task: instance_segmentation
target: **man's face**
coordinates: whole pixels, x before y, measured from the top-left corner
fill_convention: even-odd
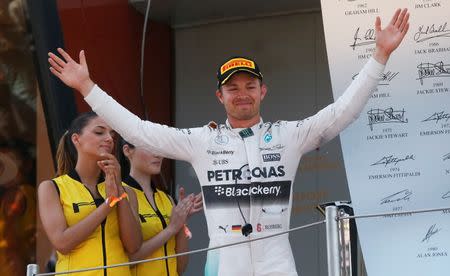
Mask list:
[[[266,86],[261,83],[259,79],[248,73],[242,72],[237,72],[221,87],[221,89],[216,91],[216,95],[221,103],[223,103],[228,117],[231,117],[236,120],[249,120],[253,119],[260,114],[260,105],[266,94],[267,90]]]

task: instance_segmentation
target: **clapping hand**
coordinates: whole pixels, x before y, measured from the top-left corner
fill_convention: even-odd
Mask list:
[[[194,205],[194,196],[195,195],[191,194],[186,197],[184,194],[184,189],[180,187],[179,194],[179,199],[178,204],[173,207],[169,226],[168,226],[173,232],[173,234],[178,233],[183,226],[184,226],[187,219]]]
[[[190,211],[188,215],[188,217],[202,210],[203,208],[203,200],[202,195],[203,194],[199,193],[198,194],[194,196],[192,200],[193,204],[193,206]],[[179,200],[183,200],[185,197],[185,192],[183,187],[181,187],[179,191]]]
[[[107,153],[102,153],[103,159],[97,162],[98,166],[101,168],[105,175],[106,193],[107,198],[111,196],[114,197],[118,197],[120,190],[122,190],[120,169],[120,165],[114,155]]]

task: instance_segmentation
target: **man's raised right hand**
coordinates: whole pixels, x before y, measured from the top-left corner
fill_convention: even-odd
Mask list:
[[[70,55],[62,49],[58,48],[57,50],[63,59],[50,52],[47,54],[49,55],[50,71],[68,86],[77,90],[85,97],[89,94],[94,85],[94,83],[90,78],[85,56],[84,51],[80,51],[79,56],[80,63],[78,63],[72,59]]]

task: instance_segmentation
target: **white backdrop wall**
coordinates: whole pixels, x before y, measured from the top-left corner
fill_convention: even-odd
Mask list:
[[[450,66],[449,62],[450,44],[450,30],[447,26],[450,19],[450,0],[397,0],[396,5],[407,8],[411,14],[410,27],[402,43],[389,60],[383,74],[383,78],[357,121],[341,134],[342,143],[349,186],[356,214],[383,213],[444,208],[449,208],[449,171],[450,97]],[[369,219],[357,220],[359,235],[368,273],[372,276],[384,275],[435,276],[448,275],[450,268],[450,230],[449,211],[445,210],[426,214],[398,214]],[[342,1],[322,0],[322,7],[333,91],[336,98],[341,95],[341,91],[375,50],[374,18],[379,15],[383,27],[387,25],[395,9],[390,0]]]
[[[269,92],[262,106],[262,116],[265,121],[275,121],[279,119],[296,120],[309,116],[333,101],[323,31],[322,18],[320,12],[311,12],[285,16],[269,17],[249,20],[214,24],[175,30],[174,40],[175,64],[175,125],[179,128],[201,126],[212,120],[222,124],[226,119],[223,107],[215,97],[216,81],[215,77],[217,68],[223,60],[234,55],[245,55],[255,59],[263,72]],[[299,168],[294,188],[294,202],[291,221],[291,227],[318,221],[322,217],[314,208],[318,203],[333,200],[349,200],[349,196],[339,139],[339,137],[319,149],[304,156]],[[327,274],[324,227],[322,226],[290,234],[290,238],[299,274],[324,276]],[[200,192],[200,187],[190,164],[176,161],[176,184],[185,186],[188,192]],[[191,249],[207,247],[208,239],[204,214],[192,216],[189,223],[194,236],[190,244]],[[203,275],[206,253],[190,257],[189,265],[185,275]]]

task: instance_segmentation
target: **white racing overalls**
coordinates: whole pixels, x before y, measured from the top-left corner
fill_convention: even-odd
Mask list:
[[[143,146],[163,157],[186,161],[192,164],[200,183],[203,192],[204,208],[210,241],[210,247],[255,238],[289,229],[292,200],[292,185],[301,156],[335,137],[347,126],[358,117],[383,73],[384,67],[371,58],[356,78],[338,100],[305,120],[293,121],[261,122],[248,129],[232,129],[228,123],[219,125],[211,123],[202,127],[183,129],[174,128],[142,120],[127,110],[96,86],[85,99],[95,112],[128,141],[137,146]],[[241,275],[297,275],[296,269],[287,234],[276,237],[231,247],[209,251],[205,268],[205,276],[219,275],[230,276]],[[241,229],[246,222],[252,225],[254,232],[247,237],[242,235]]]

